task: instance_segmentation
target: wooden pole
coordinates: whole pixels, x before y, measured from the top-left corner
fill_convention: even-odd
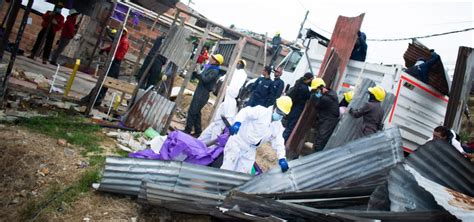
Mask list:
[[[6,22],[6,27],[4,31],[0,45],[0,62],[3,58],[3,55],[6,47],[9,41],[9,37],[13,28],[15,22],[21,5],[21,0],[13,0],[15,1],[11,1],[10,6],[8,12],[8,16]]]
[[[234,49],[232,53],[231,59],[228,64],[230,64],[222,86],[219,90],[210,118],[208,121],[212,120],[220,103],[223,101],[226,89],[228,85],[228,83],[232,78],[236,68],[246,42],[246,38],[240,38]]]
[[[267,66],[266,65],[267,51],[267,31],[265,34],[264,48],[263,59],[263,67]]]
[[[112,16],[114,11],[116,7],[116,3],[112,3],[114,4],[111,11],[110,11],[108,16],[106,20],[101,24],[102,27],[98,38],[93,50],[92,55],[91,53],[90,59],[86,67],[88,68],[86,69],[90,69],[91,66],[95,55],[99,46],[99,45],[102,41],[105,34],[106,26],[107,22],[109,21],[111,16]]]
[[[123,30],[127,21],[128,17],[130,13],[130,8],[129,8],[125,17],[124,22],[120,27],[114,39],[114,41],[111,47],[112,50],[113,48],[113,53],[109,54],[109,55],[106,62],[107,66],[107,68],[99,77],[94,88],[92,90],[91,94],[91,98],[85,112],[86,115],[89,115],[98,97],[100,91],[103,86],[105,80],[111,67],[113,59],[115,58],[115,56],[119,43],[120,40],[123,33]]]

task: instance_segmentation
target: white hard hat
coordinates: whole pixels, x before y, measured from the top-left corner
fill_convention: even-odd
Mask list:
[[[78,14],[79,12],[78,11],[74,9],[70,9],[69,11],[69,15]]]

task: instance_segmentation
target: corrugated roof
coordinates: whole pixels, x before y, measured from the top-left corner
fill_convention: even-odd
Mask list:
[[[434,140],[436,141],[431,141],[421,146],[414,152],[407,157],[405,161],[408,165],[412,167],[423,176],[441,185],[465,194],[470,196],[474,196],[474,165],[471,163],[451,145],[441,140]]]
[[[333,148],[344,144],[356,139],[359,134],[360,129],[363,123],[363,118],[355,118],[351,115],[349,113],[345,113],[340,120],[324,149],[325,150]],[[348,108],[351,109],[351,108],[355,110],[360,108],[367,102],[367,98],[370,93],[366,90],[370,87],[375,86],[375,83],[371,80],[364,78],[354,91],[354,95],[355,95]],[[381,104],[384,111],[384,119],[388,116],[389,112],[393,105],[393,102],[395,98],[393,94],[387,93],[386,97]]]
[[[444,67],[441,58],[436,64],[432,66],[428,74],[429,78],[429,85],[433,86],[436,89],[444,95],[448,95],[449,89],[448,76],[446,75]],[[428,48],[417,41],[412,42],[414,43],[410,43],[408,48],[403,57],[404,58],[406,67],[412,67],[420,57],[427,59],[431,58],[431,54]]]
[[[296,191],[306,191],[321,188],[330,188],[376,184],[381,183],[386,179],[389,169],[403,160],[403,152],[401,148],[401,137],[398,128],[391,128],[364,138],[361,138],[352,142],[331,150],[319,152],[289,162],[290,168],[288,172],[284,173],[277,167],[270,170],[246,183],[237,189],[244,192],[251,193],[266,193]]]
[[[405,169],[411,173],[414,177],[417,183],[432,195],[436,201],[440,205],[452,214],[463,221],[474,221],[474,198],[458,192],[440,185],[424,177],[413,168],[405,165]]]

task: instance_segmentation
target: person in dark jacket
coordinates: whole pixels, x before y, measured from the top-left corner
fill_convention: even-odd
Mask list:
[[[289,137],[299,118],[304,109],[306,102],[310,98],[311,94],[310,88],[313,77],[312,73],[309,72],[304,74],[304,76],[297,80],[295,84],[293,89],[290,90],[293,92],[288,92],[288,96],[292,99],[293,103],[292,109],[288,115],[287,120],[287,125],[283,133],[283,137],[286,142]]]
[[[282,94],[284,89],[285,84],[283,80],[280,79],[280,78],[282,74],[282,67],[278,67],[278,68],[274,70],[273,90],[273,104],[274,104],[277,98],[281,97]]]
[[[366,58],[367,50],[368,46],[366,42],[366,34],[363,32],[358,31],[358,37],[355,45],[354,46],[350,59],[353,60],[364,62],[365,62]]]
[[[357,135],[357,138],[364,137],[369,135],[375,133],[383,128],[382,123],[384,112],[382,108],[381,103],[384,99],[386,94],[384,88],[378,86],[368,88],[369,94],[369,101],[366,103],[359,109],[353,110],[352,108],[348,111],[353,117],[358,118],[363,117],[363,123]]]
[[[327,88],[324,81],[320,78],[317,78],[312,81],[312,88],[316,88],[316,92],[312,96],[316,110],[316,122],[313,149],[314,152],[322,151],[327,143],[335,128],[339,120],[339,104],[337,94],[334,90]]]
[[[347,110],[350,102],[351,102],[354,95],[354,91],[349,91],[343,94],[343,98],[339,104],[339,107],[340,115],[345,114]]]
[[[148,75],[143,82],[139,88],[146,89],[149,87],[157,84],[160,79],[161,81],[162,73],[162,67],[167,61],[167,60],[164,56],[160,55],[158,55],[148,71]],[[165,37],[159,36],[155,41],[153,45],[145,59],[144,62],[139,71],[136,78],[137,78],[138,82],[142,76],[143,75],[155,54],[156,53],[158,53],[158,51],[161,45],[164,38]]]
[[[429,78],[428,74],[431,68],[440,58],[440,56],[432,50],[431,51],[431,58],[427,61],[423,58],[419,58],[415,64],[415,65],[407,69],[406,72],[414,76],[423,82],[427,84],[429,83]]]
[[[267,66],[266,66],[262,72],[263,76],[264,77],[259,77],[254,84],[252,90],[252,94],[247,104],[249,106],[253,107],[259,105],[266,107],[272,106],[274,104],[273,89],[273,82],[270,77],[271,69],[272,71],[271,67]]]
[[[195,91],[189,108],[187,117],[186,122],[186,126],[184,132],[190,135],[194,127],[194,132],[193,136],[197,137],[201,134],[202,130],[201,123],[201,110],[206,104],[209,98],[209,94],[213,89],[219,77],[220,70],[220,66],[224,61],[223,56],[219,54],[211,55],[209,64],[205,66],[203,71],[199,74],[194,74],[199,81]]]
[[[70,11],[69,9],[69,15],[66,20],[62,29],[61,34],[58,45],[53,54],[51,59],[50,64],[57,66],[57,60],[59,56],[74,37],[77,31],[78,26],[76,23],[77,18],[79,14],[75,9],[71,9]]]

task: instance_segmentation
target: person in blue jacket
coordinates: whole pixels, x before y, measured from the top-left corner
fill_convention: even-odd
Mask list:
[[[268,107],[274,104],[273,89],[273,82],[270,77],[271,70],[272,70],[270,66],[265,66],[265,67],[262,73],[264,77],[259,77],[254,84],[252,89],[252,93],[247,105],[252,107],[260,105],[266,107]]]
[[[415,64],[415,65],[406,70],[406,72],[414,76],[419,79],[423,82],[427,84],[429,84],[429,72],[431,68],[440,58],[440,56],[433,50],[431,50],[431,58],[427,61],[423,58],[419,58]]]
[[[366,34],[363,32],[358,31],[358,37],[355,45],[354,46],[350,59],[353,60],[364,62],[365,62],[366,58],[367,50],[368,46],[366,42]]]
[[[280,79],[280,78],[282,74],[282,67],[278,67],[278,68],[274,70],[273,90],[273,103],[275,103],[276,99],[282,96],[283,91],[284,89],[284,85],[285,85],[284,81]]]

